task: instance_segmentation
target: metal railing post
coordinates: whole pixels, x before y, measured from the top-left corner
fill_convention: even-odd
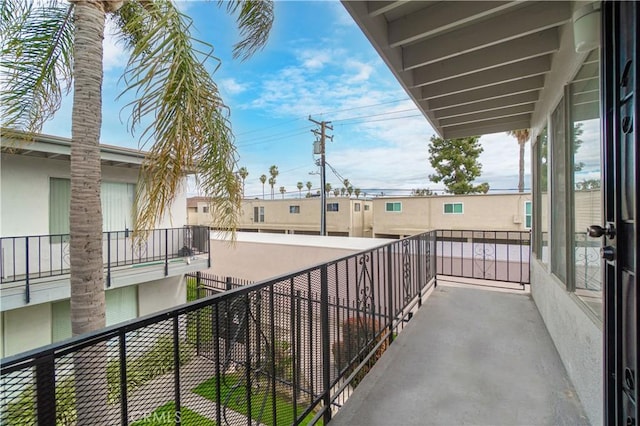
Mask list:
[[[173,316],[173,349],[174,363],[174,391],[175,395],[174,399],[175,403],[175,413],[181,413],[180,372],[180,350],[179,335],[178,316]],[[181,424],[180,420],[182,416],[175,415],[177,425]]]
[[[433,268],[434,284],[434,288],[438,287],[437,286],[438,264],[438,230],[434,230],[433,232],[432,230],[434,242],[434,248],[433,259],[434,263]]]
[[[110,288],[111,282],[111,237],[110,239],[111,232],[107,232],[107,273],[106,286]]]
[[[385,248],[387,254],[385,263],[387,272],[386,278],[387,298],[389,316],[388,320],[389,320],[388,332],[389,330],[388,345],[392,344],[393,340],[393,325],[395,314],[393,307],[393,297],[392,274],[391,266],[392,258],[391,254],[390,245]]]
[[[196,316],[196,354],[200,356],[201,336],[201,324],[200,317],[203,309],[198,309]],[[197,270],[196,275],[196,299],[200,300],[201,296],[200,289],[201,291],[201,272]]]
[[[165,229],[165,276],[167,276],[169,275],[168,270],[169,265],[168,263],[169,255],[168,236],[168,229]]]
[[[120,380],[121,418],[122,424],[129,424],[128,406],[127,391],[127,369],[126,346],[126,333],[123,329],[119,336],[119,348]]]
[[[330,422],[332,415],[331,411],[330,378],[330,370],[331,366],[330,359],[330,345],[329,314],[328,285],[328,275],[327,264],[323,264],[320,269],[321,275],[321,292],[320,296],[321,300],[321,322],[322,344],[323,386],[323,401],[324,407],[323,420],[325,424]]]
[[[37,425],[49,425],[54,426],[56,423],[56,406],[55,383],[55,360],[53,354],[47,354],[38,360],[35,370],[36,381],[35,390],[37,417]]]
[[[26,272],[25,279],[25,292],[26,304],[30,303],[30,282],[29,273],[30,275],[29,268],[29,237],[25,237],[25,250],[26,254],[25,263]],[[15,269],[14,272],[15,274]]]
[[[422,305],[422,290],[424,286],[424,282],[425,278],[424,275],[423,264],[424,260],[422,256],[422,247],[423,235],[419,235],[417,239],[418,247],[418,294],[419,298],[418,299],[418,307],[420,308]]]

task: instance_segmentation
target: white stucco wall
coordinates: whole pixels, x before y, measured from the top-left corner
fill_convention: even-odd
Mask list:
[[[546,269],[538,260],[531,259],[532,281],[531,289],[534,301],[552,338],[584,409],[592,425],[601,425],[603,420],[603,355],[602,324],[588,308],[574,294],[567,292],[564,285],[552,275]]]
[[[16,354],[37,347],[52,343],[52,326],[51,303],[45,303],[8,311],[2,313],[2,356],[4,357]]]
[[[140,317],[182,304],[186,303],[186,283],[183,276],[176,276],[159,280],[151,281],[138,286],[138,313]]]

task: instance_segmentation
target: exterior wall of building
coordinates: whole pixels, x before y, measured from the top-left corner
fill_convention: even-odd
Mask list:
[[[416,197],[391,197],[377,198],[373,200],[373,231],[376,236],[391,236],[400,237],[412,235],[432,229],[469,229],[523,231],[527,230],[525,216],[525,202],[531,202],[531,193],[511,194],[446,195],[442,196]],[[462,204],[462,213],[445,213],[444,204]],[[400,211],[388,211],[387,203],[400,203]]]
[[[158,280],[150,281],[138,286],[138,309],[139,317],[156,312],[186,303],[186,290],[185,277],[181,275]]]
[[[4,357],[26,351],[34,348],[52,343],[52,316],[50,303],[46,303],[4,312],[0,314],[2,318],[2,351],[0,355]]]
[[[238,233],[238,240],[233,245],[226,240],[216,239],[211,239],[212,255],[212,267],[205,272],[215,274],[219,276],[229,276],[254,281],[259,281],[285,274],[355,253],[388,242],[384,240],[367,238],[356,238],[326,237],[306,235],[286,235],[242,233]]]

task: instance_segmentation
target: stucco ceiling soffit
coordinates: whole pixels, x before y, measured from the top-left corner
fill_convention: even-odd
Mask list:
[[[506,65],[493,69],[456,78],[425,86],[422,87],[422,99],[430,99],[442,96],[448,96],[453,94],[505,83],[547,73],[551,67],[551,59],[548,55]]]
[[[523,93],[491,99],[470,104],[456,106],[448,108],[445,108],[434,111],[434,117],[439,120],[463,115],[483,112],[488,111],[517,106],[525,104],[535,103],[539,98],[539,92],[535,91],[532,91]]]
[[[462,55],[457,56],[411,70],[413,77],[412,87],[417,87],[483,71],[492,69],[509,64],[551,54],[558,51],[560,42],[557,28],[552,28],[542,32],[530,35],[501,44],[492,46]]]
[[[443,128],[442,133],[443,137],[447,139],[466,137],[521,129],[530,127],[531,121],[531,114],[526,115],[510,117],[494,120],[489,120],[482,122],[449,127]]]
[[[440,61],[490,46],[495,45],[561,25],[571,17],[570,5],[565,2],[537,2],[530,5],[506,12],[442,34],[403,47],[403,61],[404,71]]]
[[[458,1],[454,2],[439,2],[388,22],[388,37],[390,47],[396,47],[414,42],[443,33],[501,11],[518,4],[518,2],[510,1]]]
[[[524,114],[531,114],[534,112],[535,104],[531,103],[517,106],[470,114],[458,116],[440,120],[439,123],[442,128],[454,126],[463,124],[479,122],[505,117],[518,116]]]

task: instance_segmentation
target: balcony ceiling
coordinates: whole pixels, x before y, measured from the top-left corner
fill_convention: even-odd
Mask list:
[[[571,20],[571,2],[558,1],[342,1],[345,7],[439,135],[445,138],[455,138],[521,129],[531,127],[531,118],[560,43],[559,27]]]

